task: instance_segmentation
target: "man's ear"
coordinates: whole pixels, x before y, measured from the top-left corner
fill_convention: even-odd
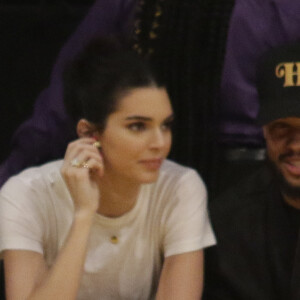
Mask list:
[[[265,124],[262,128],[263,132],[263,135],[266,140],[268,133],[267,127]]]
[[[95,133],[97,130],[96,126],[90,122],[85,119],[80,119],[77,124],[77,129],[76,127],[78,137],[82,138],[83,137],[93,137]]]

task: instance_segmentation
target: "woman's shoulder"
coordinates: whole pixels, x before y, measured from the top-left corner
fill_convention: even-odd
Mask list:
[[[21,191],[24,189],[41,189],[54,182],[58,180],[60,176],[60,168],[63,160],[55,160],[40,166],[36,166],[28,168],[13,176],[9,178],[2,188],[1,191],[2,195],[4,193],[10,192],[16,189],[16,187]]]
[[[156,184],[156,186],[161,187],[165,187],[169,186],[172,190],[174,192],[182,190],[190,189],[192,186],[194,190],[196,186],[202,192],[206,193],[206,188],[204,183],[201,177],[196,170],[190,167],[185,166],[170,160],[165,160],[162,166],[160,171],[160,175]]]
[[[202,181],[201,177],[200,176],[196,170],[190,167],[182,165],[174,161],[168,159],[166,160],[165,160],[161,168],[160,173],[160,177],[163,178],[168,178],[177,181],[183,180],[186,178],[192,178],[194,177],[199,179]]]
[[[37,216],[55,216],[59,214],[65,215],[66,211],[72,211],[72,202],[69,193],[60,173],[60,169],[62,164],[62,160],[58,160],[36,167],[31,167],[12,177],[5,183],[0,192],[0,209],[6,208],[15,207],[17,211],[26,211]]]

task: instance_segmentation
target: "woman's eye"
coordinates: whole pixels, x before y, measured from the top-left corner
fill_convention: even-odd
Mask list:
[[[142,122],[136,122],[138,123],[133,123],[128,125],[128,128],[133,131],[142,131],[146,129],[146,125]]]
[[[162,125],[162,129],[166,131],[171,130],[172,129],[173,121],[169,121],[163,124]]]

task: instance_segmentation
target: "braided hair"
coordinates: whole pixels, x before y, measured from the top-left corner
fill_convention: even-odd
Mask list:
[[[164,79],[171,98],[176,116],[176,122],[174,126],[174,142],[171,157],[181,163],[192,166],[200,171],[209,186],[213,184],[215,171],[214,166],[217,155],[217,145],[216,140],[219,108],[218,103],[218,93],[225,50],[228,26],[234,0],[150,0],[139,0],[135,25],[134,40],[134,49],[141,55],[149,59]]]

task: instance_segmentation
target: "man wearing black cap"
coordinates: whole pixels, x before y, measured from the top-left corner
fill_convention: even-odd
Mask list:
[[[260,100],[260,111],[257,119],[259,124],[263,126],[264,137],[266,141],[267,157],[265,166],[246,180],[238,184],[219,199],[212,201],[210,209],[212,221],[217,238],[218,245],[207,252],[206,279],[206,299],[216,300],[220,299],[271,300],[277,299],[290,300],[300,299],[300,240],[299,236],[300,214],[300,43],[284,46],[272,50],[264,56],[258,65],[257,83]]]

